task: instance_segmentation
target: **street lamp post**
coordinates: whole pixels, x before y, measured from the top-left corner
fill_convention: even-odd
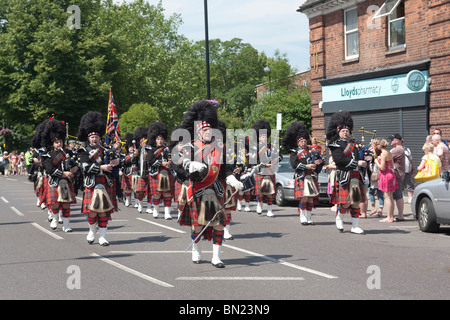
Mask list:
[[[205,42],[206,56],[205,54],[206,60],[206,81],[207,95],[207,99],[209,100],[211,99],[210,90],[210,76],[209,55],[209,46],[208,25],[208,19],[207,4],[207,0],[204,0],[204,6],[205,26]]]
[[[269,81],[268,88],[269,86],[269,92],[271,96],[271,94],[271,71],[269,67],[267,66],[263,69],[264,71],[264,72],[268,73]]]

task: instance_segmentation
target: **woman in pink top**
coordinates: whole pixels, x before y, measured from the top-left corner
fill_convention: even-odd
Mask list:
[[[392,154],[385,148],[388,146],[388,142],[384,139],[376,142],[376,148],[381,149],[381,154],[375,162],[379,170],[379,174],[378,189],[384,193],[385,206],[387,210],[387,218],[380,220],[380,222],[394,222],[394,204],[393,193],[398,187],[397,179],[393,170],[394,167]]]

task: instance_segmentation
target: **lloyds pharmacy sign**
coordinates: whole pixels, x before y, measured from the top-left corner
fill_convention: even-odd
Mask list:
[[[343,101],[381,97],[423,92],[428,91],[428,71],[413,70],[408,73],[371,79],[323,86],[322,91],[323,102]]]

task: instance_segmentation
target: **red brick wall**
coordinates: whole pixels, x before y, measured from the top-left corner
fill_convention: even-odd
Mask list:
[[[368,19],[374,13],[366,11],[370,5],[381,6],[385,0],[368,0],[358,4],[359,59],[349,62],[345,62],[344,33],[344,10],[338,10],[323,16],[317,16],[310,19],[311,87],[312,113],[312,123],[313,135],[319,139],[325,135],[325,127],[324,116],[318,105],[322,98],[319,80],[326,78],[348,74],[364,72],[401,64],[422,61],[428,58],[431,60],[429,72],[432,81],[430,85],[430,126],[433,131],[435,126],[441,128],[444,138],[450,139],[450,0],[405,0],[405,15],[406,49],[390,52],[388,46],[388,39],[387,18],[381,18],[379,22],[379,28],[368,28]]]

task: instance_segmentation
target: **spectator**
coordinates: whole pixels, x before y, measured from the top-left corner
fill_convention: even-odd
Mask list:
[[[6,178],[9,174],[10,170],[10,156],[6,150],[3,154],[4,168],[4,174]]]
[[[447,147],[448,148],[449,148],[447,140],[444,140],[442,137],[442,133],[441,129],[437,128],[434,131],[435,136],[437,134],[441,136],[441,140]]]
[[[432,143],[434,146],[434,154],[435,154],[440,158],[441,162],[442,165],[439,174],[448,170],[448,156],[449,150],[447,146],[441,141],[441,136],[437,134],[434,134],[432,138]]]
[[[380,190],[384,192],[384,201],[386,202],[387,214],[387,218],[380,220],[380,222],[388,222],[390,223],[395,221],[394,216],[394,192],[399,189],[398,186],[398,180],[393,170],[394,166],[393,154],[387,150],[388,142],[384,139],[376,142],[376,148],[381,150],[381,154],[375,162],[379,170],[379,182],[378,186]]]
[[[19,158],[18,167],[18,174],[20,175],[24,175],[25,173],[25,157],[24,152],[21,152],[18,157]]]
[[[18,173],[18,169],[19,157],[16,150],[13,150],[10,155],[11,173],[11,175],[17,175]]]
[[[417,169],[417,171],[421,171],[425,166],[426,161],[428,158],[433,161],[435,161],[438,165],[439,171],[441,168],[441,161],[439,157],[435,154],[434,153],[435,148],[433,144],[429,143],[425,143],[422,149],[424,151],[425,155],[421,158],[421,162]]]
[[[391,151],[393,157],[394,165],[394,171],[397,178],[398,189],[394,191],[393,197],[397,208],[397,212],[398,216],[393,220],[398,221],[404,221],[403,213],[404,209],[403,189],[403,185],[405,176],[405,154],[404,149],[402,145],[402,138],[400,134],[395,134],[390,137],[391,141],[391,146],[395,147]]]
[[[29,175],[30,173],[30,169],[33,162],[32,157],[33,159],[33,148],[31,147],[26,151],[25,156],[25,158],[26,170]]]
[[[410,149],[404,146],[403,139],[402,141],[402,145],[404,149],[405,155],[405,171],[404,186],[404,190],[407,192],[408,196],[408,203],[411,203],[412,198],[415,186],[414,175],[414,167],[412,155]]]
[[[374,159],[370,164],[370,168],[371,174],[369,189],[369,198],[371,203],[372,209],[370,213],[371,216],[377,215],[378,217],[382,217],[383,213],[384,201],[384,196],[383,191],[379,190],[378,185],[379,169],[375,162],[378,160]],[[381,152],[380,148],[377,146],[375,150],[376,155],[379,156]],[[376,203],[375,194],[378,199],[378,211],[376,208]]]
[[[336,176],[336,166],[334,160],[333,160],[331,151],[329,148],[329,155],[328,164],[324,165],[323,168],[329,170],[328,173],[328,188],[327,193],[331,199],[333,192]],[[329,209],[336,212],[337,209],[337,205],[334,205]]]

